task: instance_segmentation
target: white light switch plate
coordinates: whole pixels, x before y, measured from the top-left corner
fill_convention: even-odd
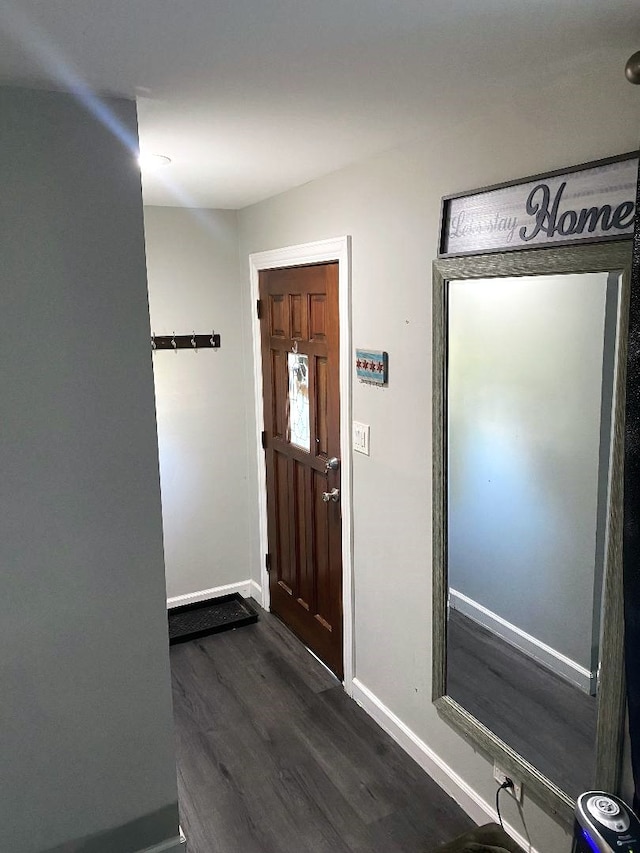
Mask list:
[[[353,421],[353,447],[354,451],[370,456],[369,445],[370,447],[370,426],[366,424]]]

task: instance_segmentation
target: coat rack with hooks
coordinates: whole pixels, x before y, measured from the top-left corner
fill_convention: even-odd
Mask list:
[[[192,334],[176,335],[176,334],[160,336],[151,334],[151,345],[152,351],[159,350],[167,350],[190,349],[195,350],[207,348],[212,348],[217,349],[221,347],[220,334],[212,332],[203,334],[190,333]]]

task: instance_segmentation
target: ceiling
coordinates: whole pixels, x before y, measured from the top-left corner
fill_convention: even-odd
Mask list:
[[[474,114],[503,99],[506,104],[526,103],[526,92],[551,91],[572,75],[583,74],[593,59],[588,85],[596,86],[599,74],[623,81],[624,60],[640,46],[640,0],[13,0],[0,0],[0,83],[79,91],[84,99],[90,92],[138,99],[141,149],[171,157],[171,166],[142,175],[146,204],[239,208],[296,186],[370,155],[428,134],[434,123]]]

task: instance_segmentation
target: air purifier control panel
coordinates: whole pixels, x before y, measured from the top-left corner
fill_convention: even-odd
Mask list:
[[[572,853],[640,853],[640,822],[634,813],[620,798],[602,791],[589,791],[579,796],[576,803],[573,846]]]
[[[603,795],[593,796],[587,800],[586,807],[592,816],[603,825],[617,832],[625,832],[629,829],[630,823],[629,816],[625,809],[610,797]]]

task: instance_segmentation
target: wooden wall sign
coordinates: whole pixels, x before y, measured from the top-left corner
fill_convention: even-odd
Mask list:
[[[635,204],[639,156],[637,151],[623,155],[473,191],[444,197],[442,203],[439,257],[507,251],[547,246],[632,238],[636,208]]]

